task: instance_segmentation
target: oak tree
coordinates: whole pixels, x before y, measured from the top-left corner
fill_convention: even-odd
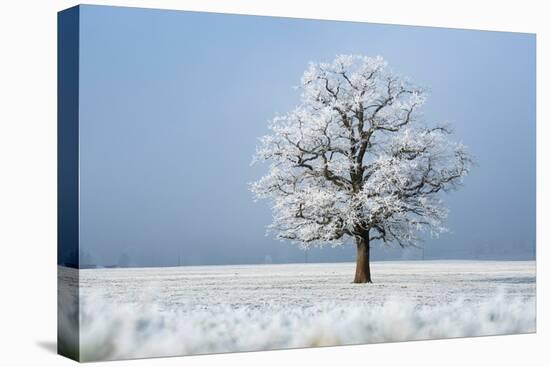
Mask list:
[[[272,205],[273,221],[268,227],[279,239],[292,241],[305,248],[312,246],[340,246],[352,239],[357,247],[356,269],[354,283],[371,283],[370,248],[374,240],[389,244],[394,243],[403,247],[416,245],[427,234],[436,235],[445,230],[444,222],[448,213],[439,192],[456,189],[470,169],[471,159],[464,146],[449,139],[451,132],[447,126],[425,122],[420,112],[426,98],[425,90],[392,72],[381,57],[340,55],[332,63],[311,63],[301,78],[301,103],[293,110],[272,120],[269,127],[271,133],[261,138],[255,157],[255,162],[268,161],[269,165],[268,173],[250,186],[257,198],[269,199]]]

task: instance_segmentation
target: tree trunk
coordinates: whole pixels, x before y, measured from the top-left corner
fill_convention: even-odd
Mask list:
[[[369,234],[367,230],[366,232],[361,235],[356,237],[357,252],[356,263],[356,270],[355,274],[354,283],[372,283],[371,279],[370,266],[370,251]]]

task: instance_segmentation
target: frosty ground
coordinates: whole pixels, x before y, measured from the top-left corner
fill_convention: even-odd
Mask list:
[[[90,269],[79,271],[80,297],[80,355],[83,360],[96,360],[257,350],[397,341],[535,332],[535,263],[530,261],[426,261],[420,262],[380,262],[372,264],[373,284],[351,284],[355,264],[350,263],[226,266],[123,269]]]

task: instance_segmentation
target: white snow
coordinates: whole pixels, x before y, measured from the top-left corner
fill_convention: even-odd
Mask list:
[[[242,351],[411,340],[535,332],[535,262],[529,261],[426,261],[422,262],[379,262],[372,265],[374,284],[352,284],[354,263],[231,266],[122,269],[93,269],[80,271],[80,353],[83,361]]]

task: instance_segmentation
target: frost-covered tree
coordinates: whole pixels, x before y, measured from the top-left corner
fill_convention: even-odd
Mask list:
[[[311,63],[301,78],[301,104],[289,113],[273,118],[269,127],[272,133],[262,138],[253,161],[270,161],[268,173],[250,187],[257,198],[267,198],[272,202],[273,222],[268,228],[280,239],[290,240],[307,249],[311,246],[341,246],[351,239],[355,241],[358,253],[354,283],[371,283],[370,262],[370,244],[377,240],[387,244],[395,243],[403,247],[417,244],[425,233],[436,235],[445,229],[443,223],[448,213],[438,193],[457,188],[469,170],[471,160],[463,145],[447,139],[451,131],[445,126],[427,124],[421,117],[420,110],[425,100],[424,90],[393,73],[382,58],[340,55],[331,63]]]

